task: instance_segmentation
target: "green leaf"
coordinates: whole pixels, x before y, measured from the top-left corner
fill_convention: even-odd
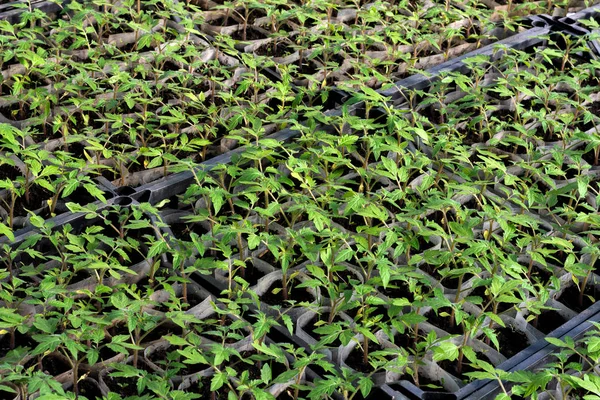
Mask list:
[[[168,246],[166,242],[162,240],[156,240],[149,249],[147,257],[150,258],[154,257],[157,255],[165,253],[168,249]]]
[[[377,344],[379,344],[379,342],[377,338],[369,329],[361,327],[357,327],[357,331],[365,336],[370,340]]]
[[[111,304],[116,308],[121,310],[126,309],[129,304],[129,300],[126,295],[122,292],[117,292],[112,295],[111,294],[110,300]]]
[[[433,348],[434,355],[433,356],[434,361],[438,361],[447,360],[453,361],[457,359],[459,355],[459,349],[457,345],[451,342],[447,341],[441,343],[437,346]]]
[[[586,374],[582,379],[575,376],[572,377],[573,381],[579,386],[584,389],[589,391],[596,395],[600,395],[600,376],[595,375],[591,374]]]
[[[293,335],[294,333],[294,325],[292,320],[290,316],[286,314],[282,314],[281,317],[285,326],[286,326],[290,334]]]
[[[590,337],[587,343],[587,347],[588,353],[594,353],[600,351],[600,337],[594,336],[595,337]]]
[[[224,372],[217,372],[213,377],[211,381],[210,391],[215,391],[219,389],[224,385],[227,380],[227,374]]]
[[[563,341],[557,338],[551,337],[545,337],[546,341],[553,345],[554,345],[561,348],[568,348],[569,346]]]
[[[272,394],[265,390],[260,388],[257,388],[252,390],[252,392],[255,398],[255,400],[275,400],[275,398]],[[235,396],[235,400],[238,400],[237,396],[236,398]]]
[[[66,397],[64,395],[50,394],[45,394],[38,397],[37,398],[37,399],[42,400],[65,400]]]
[[[44,221],[44,219],[37,215],[31,215],[29,221],[34,227],[39,228],[43,227]]]
[[[167,336],[163,336],[163,339],[167,340],[171,345],[176,346],[184,346],[188,345],[188,342],[184,339],[178,336],[168,335]]]
[[[183,349],[178,349],[177,352],[181,355],[187,359],[182,361],[186,364],[209,364],[205,357],[201,354],[197,348],[187,347]]]
[[[10,241],[14,241],[15,239],[14,235],[11,229],[2,223],[0,223],[0,233],[1,235],[5,235]]]
[[[9,386],[4,385],[0,384],[0,390],[11,393],[17,393],[14,389]]]
[[[94,348],[90,349],[88,349],[86,353],[87,363],[92,366],[95,365],[99,358],[100,353],[99,353],[98,349]]]
[[[581,198],[585,197],[588,191],[588,180],[590,179],[583,179],[580,177],[578,177],[577,180],[577,185],[580,198]]]
[[[270,383],[272,379],[272,372],[270,367],[269,364],[264,364],[261,370],[261,380],[266,384]]]
[[[372,389],[374,385],[373,381],[368,377],[366,376],[360,379],[358,383],[361,393],[364,398],[367,398]]]
[[[487,313],[489,314],[486,314],[490,319],[499,325],[499,326],[504,327],[506,326],[503,320],[496,314],[492,313]]]
[[[218,214],[221,208],[225,202],[225,200],[221,192],[216,190],[213,190],[209,192],[209,196],[216,214]]]
[[[73,193],[77,188],[79,185],[79,181],[75,180],[71,180],[64,186],[62,194],[62,197],[66,197]]]

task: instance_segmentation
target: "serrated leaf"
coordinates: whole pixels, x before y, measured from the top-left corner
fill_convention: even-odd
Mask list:
[[[167,336],[163,336],[163,339],[167,340],[171,345],[176,346],[184,346],[188,345],[188,342],[184,339],[178,336],[168,335]]]
[[[503,320],[496,314],[492,313],[488,313],[487,316],[493,321],[499,325],[499,326],[504,327],[506,326]]]
[[[360,389],[361,393],[364,398],[367,398],[372,389],[374,385],[373,381],[368,377],[366,376],[360,379],[358,385]]]
[[[89,365],[92,366],[97,363],[97,362],[99,358],[99,351],[96,349],[88,349],[86,353],[86,357]]]
[[[451,342],[447,341],[441,343],[437,346],[433,348],[434,355],[433,356],[434,361],[438,361],[447,360],[453,361],[457,359],[459,354],[459,349],[457,345]]]
[[[14,393],[16,394],[17,392],[12,387],[0,384],[0,390],[1,390],[5,392]]]
[[[292,320],[290,316],[286,314],[282,314],[282,316],[281,317],[284,324],[288,330],[291,335],[293,335],[294,325]]]
[[[269,364],[264,364],[261,370],[261,380],[266,384],[270,383],[272,379],[272,372],[270,367]]]
[[[210,389],[211,391],[215,391],[219,389],[224,385],[227,380],[227,376],[225,372],[217,372],[213,377],[211,381]]]
[[[589,353],[594,353],[600,351],[600,337],[593,336],[595,337],[590,337],[587,343],[587,349]]]
[[[41,228],[42,227],[44,223],[44,219],[37,215],[31,215],[29,221],[33,226],[37,228]]]
[[[10,241],[14,241],[15,239],[14,235],[11,229],[7,226],[2,223],[0,223],[0,233],[1,235],[5,235]]]
[[[546,337],[545,340],[551,344],[555,346],[563,348],[568,347],[570,347],[565,342],[558,338],[550,337]]]

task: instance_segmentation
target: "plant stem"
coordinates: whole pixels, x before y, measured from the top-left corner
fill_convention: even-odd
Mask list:
[[[288,292],[287,277],[287,273],[283,273],[282,282],[282,293],[284,301],[287,301],[288,299]]]
[[[368,364],[369,351],[369,340],[367,336],[365,335],[363,335],[363,362],[365,365],[366,367],[369,363]]]

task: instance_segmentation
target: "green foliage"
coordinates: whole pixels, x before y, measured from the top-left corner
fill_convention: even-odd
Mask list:
[[[480,348],[504,352],[500,328],[516,329],[512,315],[535,326],[563,290],[576,290],[574,308],[585,309],[597,278],[598,238],[598,137],[596,61],[581,60],[586,41],[567,37],[533,52],[514,50],[498,53],[493,65],[482,55],[465,61],[470,74],[442,73],[426,89],[405,92],[395,101],[375,90],[488,40],[492,10],[481,4],[441,2],[375,2],[366,7],[358,1],[296,3],[279,1],[189,2],[128,1],[116,4],[100,0],[69,3],[54,22],[37,9],[26,10],[19,24],[0,22],[3,78],[0,100],[5,117],[0,127],[0,227],[2,255],[0,263],[0,388],[45,399],[78,398],[80,385],[104,371],[117,380],[133,379],[132,390],[142,398],[193,399],[203,390],[232,399],[272,399],[281,386],[292,399],[367,398],[384,375],[411,376],[417,386],[427,363],[451,365],[460,379],[491,379],[500,383],[499,399],[516,395],[535,398],[546,390],[560,397],[600,398],[598,329],[577,338],[545,337],[556,352],[547,364],[533,371],[502,372]],[[173,173],[184,173],[192,184],[153,203],[122,204],[98,185],[137,187]],[[551,4],[510,5],[499,15],[507,29],[513,27],[515,14],[539,12]],[[359,355],[360,366],[326,358],[342,346]],[[55,356],[71,370],[62,385],[46,367]],[[338,111],[330,112],[334,84],[350,94]],[[299,134],[293,142],[281,143],[269,133],[288,128]],[[85,226],[73,221],[53,229],[67,211],[82,216]],[[232,162],[208,167],[200,163],[225,152]],[[299,316],[308,309],[316,314],[313,326],[298,327]],[[247,51],[251,36],[262,32],[270,39]],[[300,348],[287,339],[302,334],[311,343]],[[283,79],[273,84],[265,68],[276,69]],[[288,64],[272,61],[274,53],[295,59]],[[259,275],[278,276],[268,288]],[[34,232],[18,244],[23,226]],[[283,28],[296,31],[284,38]]]

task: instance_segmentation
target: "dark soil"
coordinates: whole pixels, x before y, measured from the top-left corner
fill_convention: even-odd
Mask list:
[[[368,311],[368,318],[372,319],[376,317],[381,316],[381,321],[386,320],[388,315],[388,310],[384,306],[380,305],[378,306],[370,305],[366,311]],[[349,309],[344,309],[344,311],[348,316],[352,317],[356,321],[364,319],[365,308],[359,306]]]
[[[14,400],[16,397],[17,399],[17,394],[13,393],[0,389],[0,400]]]
[[[419,113],[429,119],[432,123],[436,124],[440,124],[444,123],[446,117],[437,109],[431,106],[426,107],[419,110]]]
[[[567,322],[557,311],[553,310],[548,310],[543,312],[535,319],[531,322],[532,326],[533,326],[542,332],[547,334],[561,326]]]
[[[451,334],[462,334],[463,332],[462,326],[456,324],[456,321],[451,321],[451,316],[453,310],[448,307],[443,307],[438,310],[437,314],[433,309],[426,313],[425,316],[430,324],[442,329]],[[451,315],[445,317],[439,315],[443,312],[445,312]]]
[[[275,268],[280,268],[279,261],[280,260],[276,259],[272,252],[269,250],[265,250],[263,253],[258,256],[259,259],[269,264]]]
[[[182,334],[182,328],[179,326],[171,322],[168,322],[157,326],[153,329],[148,331],[141,331],[141,337],[142,343],[148,343],[162,338],[163,336],[172,335],[178,336]],[[112,336],[115,336],[120,334],[129,335],[129,332],[125,323],[120,323],[108,329],[108,333]]]
[[[248,282],[250,287],[256,285],[259,279],[265,276],[263,272],[253,266],[252,262],[248,262],[246,268],[241,268],[237,271],[237,275],[243,278],[247,282]]]
[[[272,292],[277,288],[281,288],[281,281],[277,281],[272,284],[264,295],[260,296],[262,301],[270,305],[286,305],[288,301],[295,301],[296,303],[305,302],[311,303],[315,301],[315,298],[310,294],[306,288],[295,289],[294,286],[298,283],[295,279],[288,283],[288,297],[287,302],[284,298],[282,289],[276,294]]]
[[[21,347],[26,348],[34,348],[37,344],[31,337],[20,333],[20,332],[16,331],[14,336],[15,344],[15,348]],[[0,358],[2,358],[11,350],[10,345],[10,334],[6,332],[0,339]]]
[[[250,379],[260,379],[261,373],[262,368],[264,363],[261,361],[256,361],[252,359],[252,356],[256,354],[256,351],[252,350],[253,351],[245,351],[240,353],[242,360],[251,360],[252,364],[238,360],[231,367],[240,373],[245,370],[249,372]],[[273,378],[278,376],[287,370],[286,365],[273,361],[268,363],[271,369]]]
[[[595,101],[589,106],[588,107],[589,112],[593,115],[596,116],[600,115],[600,101]],[[586,123],[581,122],[576,126],[583,132],[587,131],[593,128],[597,123],[593,120]]]
[[[102,169],[102,176],[106,178],[107,180],[112,181],[123,179],[128,175],[145,170],[144,163],[144,157],[141,156],[137,159],[128,161],[121,166],[115,166],[114,168],[106,169]],[[123,173],[120,172],[123,171]]]
[[[459,130],[460,136],[464,145],[471,145],[477,143],[481,143],[487,138],[479,136],[483,133],[478,129],[479,125],[475,126],[468,126],[464,129]]]
[[[371,372],[374,370],[372,365],[368,363],[364,364],[363,352],[361,348],[357,346],[354,350],[352,350],[346,359],[345,362],[347,365],[355,370],[366,374]],[[369,341],[369,352],[377,351],[382,349],[381,346],[377,346],[377,345]]]
[[[596,166],[600,165],[599,158],[600,160],[600,153],[598,157],[596,155],[596,149],[592,149],[582,155],[582,158],[592,166]]]
[[[104,379],[105,384],[108,386],[111,392],[116,392],[124,396],[133,396],[138,395],[137,386],[137,378],[133,378],[117,377],[106,376]],[[150,394],[148,393],[141,393],[144,394]]]
[[[76,203],[80,205],[86,205],[90,203],[95,202],[97,199],[88,192],[84,187],[80,186],[71,193],[66,199],[62,199],[61,201],[66,201]],[[110,194],[105,194],[105,197],[110,197]]]
[[[88,379],[84,379],[78,383],[79,395],[83,395],[89,399],[95,399],[102,398],[102,393],[97,383],[93,381]]]
[[[510,0],[496,0],[496,4],[497,3],[500,5],[508,5],[509,1]],[[515,5],[525,3],[525,0],[513,0],[511,1],[512,5]]]
[[[266,37],[262,32],[250,26],[247,26],[246,31],[246,36],[244,39],[244,29],[242,28],[234,32],[231,36],[234,40],[247,41],[265,39]]]
[[[179,239],[189,240],[189,235],[193,232],[201,236],[208,233],[208,231],[202,227],[202,225],[198,223],[176,223],[169,225],[172,231],[174,236]]]
[[[521,154],[527,154],[528,152],[527,148],[524,146],[520,145],[512,144],[507,141],[505,141],[505,142],[501,140],[496,146],[496,148],[500,150],[518,155]]]
[[[176,376],[185,376],[202,371],[209,367],[205,364],[184,364],[181,356],[177,352],[176,350],[168,351],[168,349],[161,348],[156,350],[149,355],[148,359],[161,368],[165,370],[169,369],[171,371],[177,370]]]
[[[579,288],[575,285],[573,285],[564,290],[558,300],[565,305],[575,311],[581,312],[591,306],[594,302],[589,296],[596,300],[600,297],[600,293],[597,291],[595,286],[588,284],[584,292],[584,297],[583,295],[581,303],[580,301],[580,292]]]
[[[177,325],[170,323],[172,324],[166,324],[162,325],[151,331],[144,337],[143,342],[145,343],[149,343],[162,338],[165,336],[172,335],[177,336],[181,336],[183,331],[181,327]]]
[[[333,282],[337,284],[341,284],[350,285],[354,283],[359,281],[357,275],[353,272],[351,270],[345,269],[343,270],[334,272],[332,275],[333,275]]]
[[[309,392],[308,390],[299,390],[297,397],[295,394],[295,388],[293,387],[289,387],[282,393],[276,398],[279,400],[296,400],[301,399],[308,398]]]
[[[402,281],[393,281],[388,284],[387,288],[383,288],[383,286],[378,287],[378,291],[391,299],[405,298],[412,302],[414,301],[414,293],[410,291],[407,283]]]
[[[14,216],[24,216],[28,214],[28,210],[30,211],[34,211],[43,207],[46,205],[46,201],[52,197],[52,193],[46,189],[40,186],[36,185],[31,185],[29,192],[29,201],[26,200],[25,195],[17,199],[14,210]],[[41,217],[45,218],[45,212],[41,215]]]
[[[404,333],[405,334],[396,333],[393,338],[392,341],[396,346],[406,349],[414,349],[416,343],[414,334]]]
[[[10,165],[6,164],[2,164],[1,166],[0,164],[0,179],[8,179],[11,181],[15,181],[17,177],[22,176],[22,174],[19,169]]]
[[[306,60],[302,63],[303,64],[298,66],[297,73],[300,74],[307,75],[311,75],[315,74],[318,70],[318,69],[312,61],[306,61]]]
[[[538,268],[534,266],[532,269],[531,276],[530,274],[530,279],[535,282],[539,282],[545,285],[548,283],[553,275],[550,271],[543,269]]]
[[[56,376],[61,374],[71,369],[71,367],[67,361],[67,360],[55,355],[51,354],[42,359],[42,367],[44,372],[52,376]]]
[[[120,354],[112,350],[106,346],[102,346],[99,350],[99,362],[105,361],[110,359]]]
[[[463,287],[459,288],[460,279],[457,277],[446,277],[441,279],[440,278],[440,282],[445,288],[455,290],[461,289],[461,291]],[[468,280],[472,278],[474,276],[471,274],[464,274],[462,282],[462,286]]]
[[[524,333],[514,330],[510,327],[506,327],[504,328],[499,328],[496,330],[497,334],[497,338],[499,343],[499,352],[508,358],[513,356],[530,345],[529,344],[527,337]]]
[[[286,56],[293,53],[294,49],[290,47],[290,45],[284,41],[280,41],[273,43],[269,43],[261,46],[253,52],[257,55],[264,56],[277,57],[281,57]]]

